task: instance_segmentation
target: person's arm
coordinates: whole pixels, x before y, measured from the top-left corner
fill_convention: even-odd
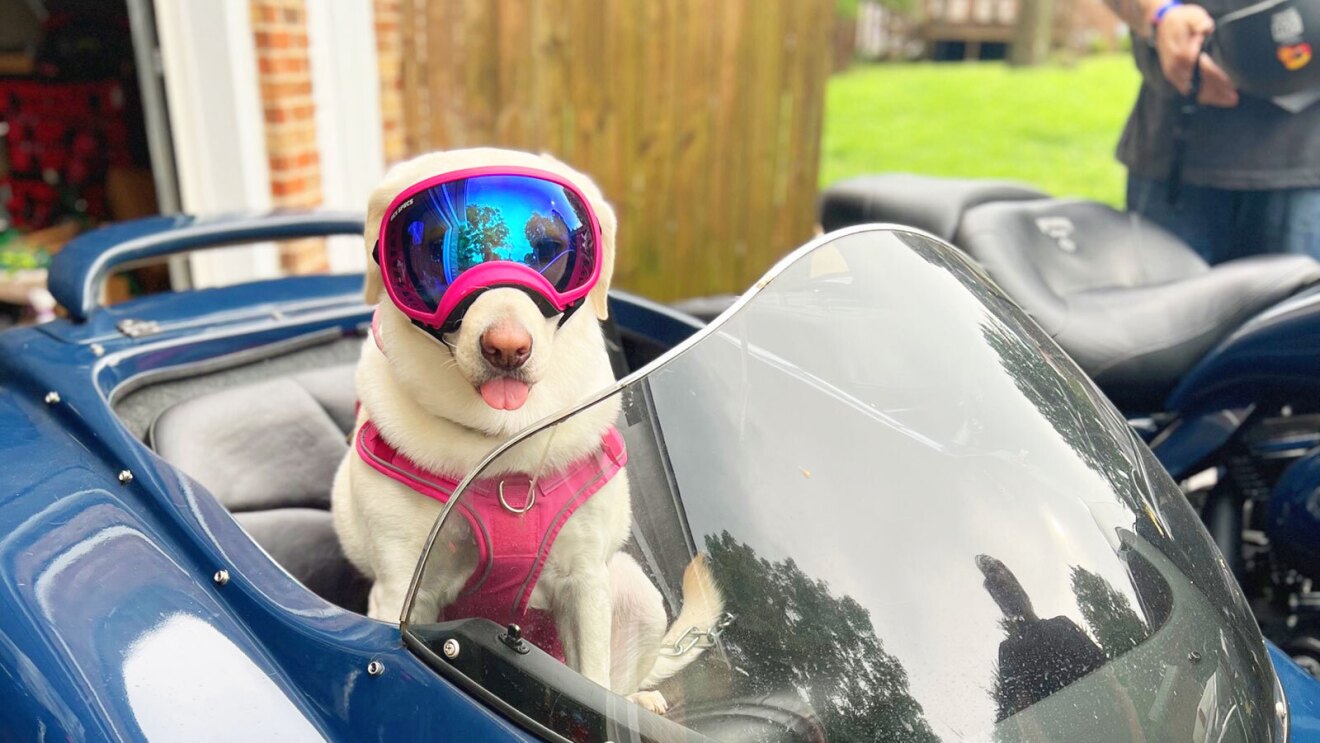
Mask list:
[[[1200,53],[1206,37],[1214,30],[1214,20],[1203,7],[1190,3],[1183,4],[1173,0],[1109,0],[1110,7],[1126,21],[1133,34],[1149,41],[1156,49],[1162,74],[1179,92],[1185,94],[1190,90],[1193,66],[1199,60],[1201,75],[1201,89],[1197,100],[1203,104],[1222,107],[1232,107],[1238,103],[1237,91],[1225,73],[1212,59]]]
[[[1164,0],[1106,0],[1109,6],[1128,26],[1132,34],[1144,38],[1150,37],[1150,21]]]

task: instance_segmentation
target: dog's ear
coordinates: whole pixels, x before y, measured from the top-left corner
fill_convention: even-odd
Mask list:
[[[617,231],[617,219],[610,205],[600,198],[593,198],[593,208],[600,224],[602,240],[600,255],[601,263],[599,281],[587,296],[598,319],[603,321],[608,318],[608,293],[614,270],[615,250]],[[598,192],[592,196],[600,196]]]
[[[364,303],[368,305],[375,305],[382,301],[384,293],[383,282],[381,278],[379,266],[373,261],[369,260],[367,265],[363,290]]]
[[[375,305],[384,299],[384,290],[380,267],[376,257],[376,248],[384,212],[400,188],[392,177],[392,170],[372,193],[369,200],[363,236],[366,255],[366,266],[363,292],[364,302],[369,305]]]

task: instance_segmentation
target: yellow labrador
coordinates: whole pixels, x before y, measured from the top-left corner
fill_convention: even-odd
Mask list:
[[[591,180],[548,156],[485,148],[427,154],[393,167],[371,197],[365,232],[365,249],[374,251],[384,212],[403,190],[434,176],[480,167],[526,168],[552,173],[577,187],[600,224],[600,276],[581,309],[562,322],[520,288],[502,287],[483,290],[462,312],[460,322],[447,333],[419,328],[385,294],[378,264],[369,262],[365,291],[368,303],[379,303],[373,338],[364,344],[355,381],[360,402],[357,429],[369,420],[382,440],[421,469],[460,479],[491,449],[537,421],[614,382],[599,322],[607,317],[606,295],[612,270],[616,223],[613,212]],[[699,558],[685,572],[682,610],[667,632],[662,597],[635,561],[620,549],[630,534],[631,508],[626,466],[573,512],[554,539],[530,596],[530,607],[551,614],[568,664],[591,680],[657,711],[664,711],[664,698],[650,689],[694,660],[699,649],[674,657],[659,652],[690,628],[710,629],[724,609],[722,596]],[[335,525],[347,556],[373,581],[368,612],[373,618],[397,622],[419,556],[442,504],[371,466],[352,448],[337,472],[332,496]],[[532,473],[539,465],[552,471],[592,455],[618,417],[618,400],[592,408],[560,425],[546,446],[520,446],[498,462],[503,471]],[[476,541],[453,554],[420,586],[414,616],[439,617],[457,598],[478,564]]]

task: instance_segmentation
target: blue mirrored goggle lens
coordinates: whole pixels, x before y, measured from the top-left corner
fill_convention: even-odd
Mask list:
[[[541,274],[559,293],[579,288],[592,276],[597,251],[588,208],[573,192],[558,184],[529,176],[492,176],[475,177],[449,182],[418,193],[388,220],[385,238],[393,249],[387,250],[384,270],[389,271],[397,292],[418,309],[434,310],[448,286],[467,270],[490,261],[515,261]]]

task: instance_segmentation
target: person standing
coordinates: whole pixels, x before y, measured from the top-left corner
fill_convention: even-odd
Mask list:
[[[1199,0],[1195,3],[1172,0],[1108,0],[1133,29],[1133,52],[1143,82],[1117,149],[1118,159],[1128,168],[1127,207],[1178,235],[1211,264],[1247,255],[1274,252],[1310,254],[1320,259],[1320,102],[1293,112],[1272,101],[1240,92],[1219,65],[1201,51],[1206,38],[1215,28],[1214,18],[1250,5],[1253,0]],[[1194,65],[1200,68],[1199,106],[1185,129],[1186,142],[1180,168],[1175,166],[1175,138],[1183,98],[1192,86]],[[1169,188],[1175,169],[1182,171],[1175,199]]]

